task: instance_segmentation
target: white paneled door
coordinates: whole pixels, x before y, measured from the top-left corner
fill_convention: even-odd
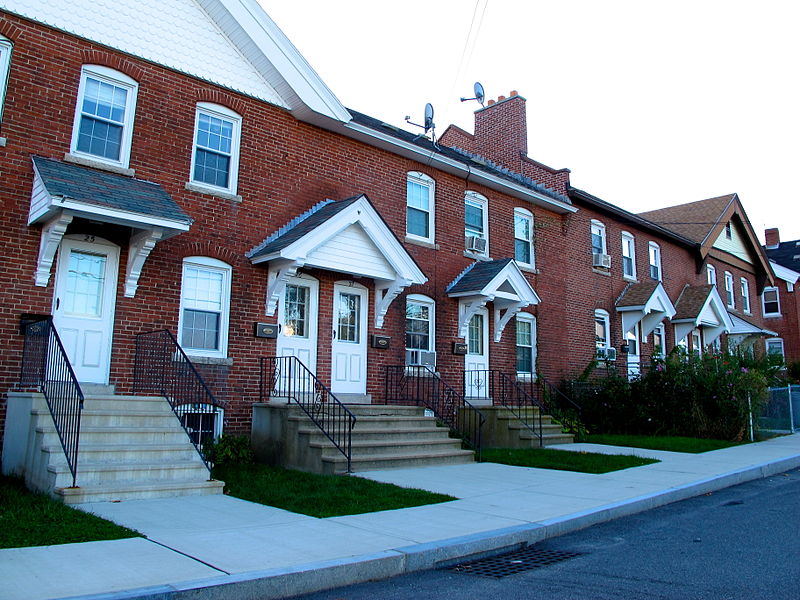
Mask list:
[[[489,396],[488,383],[489,355],[488,338],[488,322],[489,314],[487,309],[482,308],[471,317],[468,325],[467,342],[467,353],[465,357],[465,396],[473,400],[488,400]]]
[[[59,251],[53,307],[54,323],[79,382],[108,384],[114,319],[119,251],[118,247],[104,240],[89,235],[62,239]]]
[[[296,356],[312,373],[316,373],[317,349],[318,301],[319,284],[315,278],[305,277],[289,277],[278,308],[279,330],[277,342],[277,356]]]
[[[368,291],[361,287],[355,287],[339,284],[335,284],[334,289],[332,361],[332,381],[331,390],[335,393],[366,394]]]

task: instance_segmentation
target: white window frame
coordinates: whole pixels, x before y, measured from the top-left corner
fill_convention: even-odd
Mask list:
[[[648,245],[649,264],[650,268],[649,270],[651,279],[659,281],[663,281],[663,276],[660,246],[655,242],[651,241]],[[653,278],[653,269],[656,269],[657,276]]]
[[[178,336],[179,343],[183,346],[184,311],[189,308],[186,304],[186,299],[184,294],[186,271],[187,267],[192,267],[211,272],[221,273],[223,275],[222,282],[222,292],[219,327],[219,341],[217,349],[200,349],[183,347],[186,354],[192,356],[198,356],[214,358],[227,358],[228,335],[230,314],[230,306],[232,267],[222,261],[213,258],[201,256],[192,256],[184,258],[182,266],[181,291],[179,313]]]
[[[732,225],[730,221],[726,223],[725,228],[725,238],[731,240],[733,236],[732,235]]]
[[[123,168],[128,168],[130,160],[131,148],[138,89],[138,83],[127,75],[104,66],[96,65],[83,65],[81,72],[81,78],[77,97],[70,150],[71,154],[101,163]],[[83,113],[82,108],[87,82],[89,78],[108,84],[127,89],[127,97],[124,116],[121,123],[122,131],[120,146],[120,158],[116,160],[78,150],[79,134]]]
[[[779,289],[776,285],[775,287],[765,287],[762,293],[761,297],[762,309],[762,313],[764,317],[770,317],[781,316],[780,299]],[[768,292],[774,292],[777,305],[777,311],[773,312],[768,312],[766,308],[766,296]]]
[[[594,312],[595,334],[595,347],[596,349],[612,347],[610,329],[610,316],[608,312],[602,309],[596,309]],[[597,324],[601,322],[601,320],[604,328],[605,338],[604,344],[597,340],[596,331]]]
[[[780,354],[783,363],[785,363],[785,351],[784,340],[781,338],[769,338],[765,340],[765,350],[768,355],[773,354]],[[770,346],[778,347],[780,351],[778,352],[773,352],[770,350]]]
[[[734,280],[733,276],[730,272],[726,271],[724,273],[724,282],[726,297],[726,306],[729,308],[735,308],[736,303],[735,301],[735,297]]]
[[[430,243],[434,243],[435,239],[435,181],[427,175],[421,172],[413,171],[407,173],[406,180],[406,237],[410,239]],[[409,232],[408,227],[408,213],[409,207],[427,213],[429,235],[427,237]],[[409,182],[428,189],[428,210],[426,211],[418,207],[410,207],[408,190]]]
[[[692,345],[692,352],[698,355],[703,354],[703,344],[702,333],[699,328],[696,328],[690,333]]]
[[[653,349],[652,356],[660,358],[664,358],[666,355],[666,329],[663,323],[657,326],[653,331]],[[660,348],[660,351],[657,351],[656,348]],[[661,343],[656,343],[660,340]]]
[[[706,268],[707,270],[707,282],[712,285],[716,285],[716,270],[714,266],[709,264]]]
[[[235,195],[238,187],[238,180],[242,116],[224,106],[212,103],[200,102],[196,106],[192,151],[189,178],[190,184],[213,191],[220,191]],[[201,114],[230,122],[232,124],[231,151],[227,153],[213,149],[206,149],[213,153],[229,157],[229,174],[227,187],[217,185],[195,179],[195,173],[196,159],[199,146],[198,140],[199,136],[199,127]]]
[[[523,208],[514,208],[514,256],[517,263],[531,268],[535,268],[534,234],[534,217],[532,212]],[[516,250],[517,241],[528,243],[530,261],[526,261],[518,260]],[[529,239],[525,239],[517,236],[516,225],[518,219],[523,219],[528,221],[529,231]]]
[[[751,314],[751,305],[749,293],[749,281],[744,277],[740,277],[740,289],[742,300],[742,309],[745,314]]]
[[[7,39],[1,36],[0,37],[0,124],[3,120],[3,111],[6,92],[10,68],[11,56],[13,48],[13,44]]]
[[[630,233],[624,230],[621,234],[622,256],[622,260],[623,278],[632,281],[636,281],[636,267],[635,244],[635,237]],[[626,259],[630,259],[631,271],[630,273],[626,273]]]
[[[435,351],[436,345],[436,316],[435,311],[436,305],[435,300],[427,296],[419,294],[411,294],[406,297],[406,307],[409,303],[426,306],[428,308],[429,320],[428,346],[426,349],[416,348],[408,348],[406,345],[406,350]],[[404,320],[404,336],[406,332]],[[404,346],[405,344],[405,336],[404,338]]]
[[[518,379],[534,379],[536,375],[537,355],[537,321],[535,316],[529,313],[519,312],[516,317],[516,323],[524,322],[530,324],[531,334],[531,359],[530,372],[520,371],[516,371]],[[516,349],[519,347],[529,347],[527,346],[521,346],[517,343],[516,330],[515,332],[515,370],[517,364]]]
[[[607,249],[606,230],[606,226],[600,221],[592,219],[590,225],[590,248],[592,253],[594,254],[596,249],[594,245],[593,238],[596,234],[600,238],[602,250],[601,254],[608,254]]]
[[[485,256],[489,256],[489,234],[488,211],[488,200],[485,196],[473,191],[467,191],[464,198],[465,214],[464,224],[465,228],[465,237],[473,234],[486,240],[486,249],[484,253],[474,252],[470,253]],[[466,207],[468,204],[480,208],[482,216],[483,226],[483,231],[482,236],[473,231],[467,231],[466,218]]]

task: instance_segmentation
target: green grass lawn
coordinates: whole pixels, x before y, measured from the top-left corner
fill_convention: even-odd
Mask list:
[[[601,434],[590,434],[583,437],[582,441],[589,443],[630,447],[688,453],[700,453],[734,446],[741,443],[721,440],[705,439],[682,437],[623,435]]]
[[[215,466],[214,477],[225,482],[225,493],[238,498],[320,518],[364,513],[425,505],[455,500],[450,496],[414,489],[409,489],[351,476],[337,475],[319,475],[254,463],[250,464]]]
[[[24,483],[19,479],[0,476],[0,548],[12,548],[119,539],[141,536],[138,532],[122,527],[98,517],[72,508],[45,495],[33,493],[26,489]]]
[[[483,449],[481,453],[481,462],[493,462],[508,465],[573,471],[596,474],[600,474],[660,462],[657,460],[638,457],[630,455],[609,455],[597,453],[581,452],[540,448],[523,449],[505,448]]]

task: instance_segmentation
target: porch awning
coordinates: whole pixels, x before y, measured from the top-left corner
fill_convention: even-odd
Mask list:
[[[660,281],[645,282],[628,284],[618,299],[616,305],[616,310],[622,314],[623,335],[633,330],[637,323],[641,324],[641,336],[647,336],[666,318],[671,319],[675,314],[676,310],[663,287]]]
[[[37,286],[47,287],[55,253],[68,226],[76,217],[98,222],[125,226],[132,228],[125,284],[125,296],[134,297],[143,264],[157,242],[189,230],[194,219],[187,215],[160,185],[146,181],[104,172],[43,157],[32,157],[34,177],[28,225],[43,224],[35,282]]]
[[[686,286],[675,304],[676,312],[672,319],[675,329],[675,339],[680,340],[687,336],[693,329],[698,328],[703,330],[705,344],[711,344],[723,333],[731,331],[733,324],[722,300],[718,293],[715,285],[702,285],[698,286]]]
[[[428,279],[372,205],[367,196],[363,194],[342,201],[324,200],[279,229],[246,254],[253,264],[265,264],[269,270],[266,305],[266,314],[274,314],[288,278],[296,274],[299,268],[312,267],[374,279],[376,283],[375,327],[381,328],[389,305],[402,290],[411,285],[425,283]]]
[[[728,313],[733,325],[732,329],[728,332],[729,338],[736,346],[750,346],[757,340],[763,336],[774,337],[779,336],[776,332],[760,327],[744,318],[732,313]]]
[[[490,301],[494,303],[494,341],[499,342],[505,327],[520,310],[528,306],[538,304],[540,299],[513,259],[508,258],[499,260],[475,262],[462,272],[446,289],[448,296],[460,299],[459,320],[459,337],[466,337],[470,318]]]

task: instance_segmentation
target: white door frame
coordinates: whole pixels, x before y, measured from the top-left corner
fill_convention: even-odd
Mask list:
[[[471,354],[469,349],[470,335],[469,326],[466,339],[467,345],[467,353],[464,357],[465,372],[477,370],[489,370],[489,310],[485,307],[480,307],[470,320],[480,317],[483,321],[482,334],[482,354]],[[488,386],[488,373],[469,374],[465,373],[465,396],[472,404],[487,404],[491,402]]]
[[[331,358],[331,392],[343,394],[366,394],[367,364],[367,330],[369,306],[369,292],[367,288],[354,282],[335,282],[333,290],[332,329],[333,327]],[[343,339],[339,325],[339,301],[342,294],[352,295],[358,297],[359,311],[357,325],[357,331],[349,328],[349,335],[358,341]]]
[[[278,302],[278,318],[279,330],[276,342],[276,356],[296,356],[312,373],[316,374],[317,361],[319,300],[319,281],[310,275],[300,274],[287,278],[286,286]],[[300,286],[308,288],[309,294],[306,319],[307,331],[305,336],[286,335],[293,333],[286,328],[286,291],[291,286]]]
[[[627,361],[627,374],[629,379],[633,379],[637,377],[641,374],[641,330],[640,323],[636,323],[633,329],[626,333],[625,341],[628,346]],[[630,351],[635,348],[635,352]]]
[[[54,323],[64,346],[78,381],[88,383],[108,384],[112,349],[119,263],[119,246],[101,238],[90,235],[68,235],[62,239],[59,249],[53,297],[52,311]],[[92,315],[70,312],[70,308],[75,308],[78,298],[69,299],[70,286],[77,283],[69,280],[69,264],[73,249],[79,253],[105,256],[102,287],[100,291],[98,314]],[[79,290],[73,289],[73,296],[81,295]],[[83,296],[92,291],[84,287]]]

